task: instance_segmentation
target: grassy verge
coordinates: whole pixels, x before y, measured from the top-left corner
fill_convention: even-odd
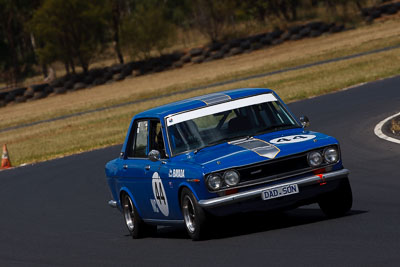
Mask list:
[[[400,44],[400,21],[386,21],[386,22],[334,35],[288,43],[283,45],[235,57],[156,74],[128,79],[122,82],[110,84],[27,103],[5,107],[1,109],[0,129],[15,125],[110,105],[172,92],[178,92],[193,87],[220,81],[252,75],[337,57],[367,51],[392,45]],[[0,143],[7,143],[13,165],[29,162],[35,162],[111,145],[122,143],[131,117],[136,113],[142,110],[180,99],[212,92],[241,87],[266,87],[274,89],[285,101],[293,101],[334,91],[357,84],[395,75],[400,73],[400,48],[389,51],[309,68],[207,89],[144,102],[139,105],[131,105],[81,116],[6,132],[0,134]]]

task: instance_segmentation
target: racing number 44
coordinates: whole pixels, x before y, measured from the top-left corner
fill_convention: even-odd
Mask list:
[[[158,200],[159,204],[162,204],[161,200],[162,202],[163,200],[163,204],[166,205],[166,199],[165,201],[164,191],[163,193],[161,182],[156,182],[155,184],[154,182],[154,187],[156,199]]]

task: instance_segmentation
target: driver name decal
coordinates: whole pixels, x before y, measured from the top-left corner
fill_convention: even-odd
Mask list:
[[[313,135],[293,135],[289,136],[285,136],[277,138],[270,140],[270,143],[275,144],[281,144],[296,143],[311,140],[315,138],[317,136]]]

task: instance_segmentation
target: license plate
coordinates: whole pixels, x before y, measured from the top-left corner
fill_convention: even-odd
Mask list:
[[[261,196],[263,200],[268,200],[285,196],[299,193],[299,189],[297,184],[292,184],[288,185],[277,187],[270,189],[262,191]]]

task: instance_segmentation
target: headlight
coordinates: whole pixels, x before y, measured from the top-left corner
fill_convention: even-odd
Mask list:
[[[207,183],[210,189],[214,190],[218,190],[221,186],[222,184],[222,180],[220,175],[216,174],[211,174],[208,176]]]
[[[238,184],[240,180],[239,175],[236,171],[232,170],[229,170],[224,173],[223,177],[226,185],[230,186],[234,186]]]
[[[323,161],[323,158],[320,152],[314,151],[315,152],[310,152],[308,155],[308,164],[312,167],[317,167],[321,165]]]
[[[338,161],[339,157],[338,151],[334,148],[330,147],[331,148],[326,148],[324,151],[324,157],[326,162],[330,164],[330,163],[334,163]]]

